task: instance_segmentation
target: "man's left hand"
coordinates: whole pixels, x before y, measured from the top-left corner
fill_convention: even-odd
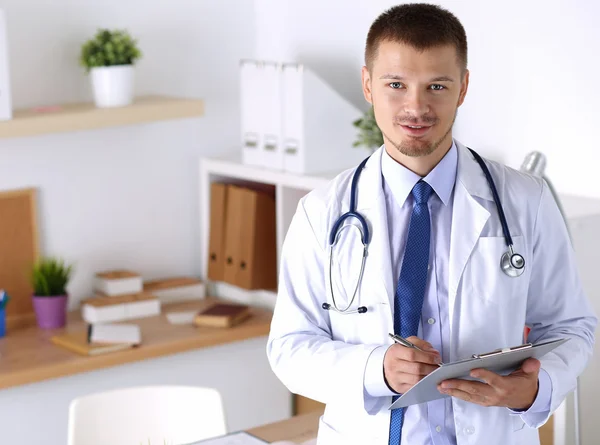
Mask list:
[[[519,369],[506,376],[502,376],[486,369],[475,369],[470,372],[471,377],[484,381],[480,382],[457,379],[449,379],[438,384],[438,390],[443,393],[457,398],[483,406],[494,406],[505,407],[515,410],[528,410],[536,399],[538,390],[538,378],[540,367],[540,361],[531,357],[525,361]]]

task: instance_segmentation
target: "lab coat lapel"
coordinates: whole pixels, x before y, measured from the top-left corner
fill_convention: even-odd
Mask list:
[[[393,315],[394,289],[388,227],[386,204],[382,184],[381,161],[383,146],[379,150],[375,151],[366,164],[359,181],[358,192],[357,209],[367,220],[371,233],[371,240],[365,265],[365,279],[362,286],[363,301],[371,301],[375,297],[382,303],[388,304],[390,309],[390,315]]]
[[[457,142],[458,152],[458,166],[454,194],[450,252],[449,256],[449,318],[451,331],[454,318],[454,308],[460,280],[470,256],[490,215],[489,211],[475,199],[476,196],[487,200],[493,199],[488,183],[481,169],[465,146]]]

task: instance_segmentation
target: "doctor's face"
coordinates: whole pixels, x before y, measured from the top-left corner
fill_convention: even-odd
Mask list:
[[[452,142],[452,128],[459,106],[463,103],[468,84],[468,71],[463,75],[457,58],[456,49],[451,45],[420,51],[406,44],[389,41],[384,41],[379,44],[377,54],[369,70],[364,66],[362,73],[363,92],[367,101],[373,104],[376,121],[384,136],[387,151],[393,157],[397,158],[394,148],[404,156],[413,157],[430,156],[440,146],[442,153],[439,160],[450,147]]]

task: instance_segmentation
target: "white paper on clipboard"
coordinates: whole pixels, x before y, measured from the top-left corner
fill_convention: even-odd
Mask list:
[[[513,350],[505,349],[479,355],[475,355],[471,358],[443,365],[425,377],[396,400],[388,409],[395,409],[451,396],[438,392],[437,385],[444,380],[457,378],[468,380],[476,380],[470,376],[470,371],[477,368],[484,368],[502,375],[506,375],[519,368],[524,361],[529,358],[539,359],[546,354],[570,339],[559,339],[535,344],[528,348]]]

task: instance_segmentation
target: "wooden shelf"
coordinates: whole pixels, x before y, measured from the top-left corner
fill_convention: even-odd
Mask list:
[[[165,120],[196,117],[204,115],[204,104],[202,100],[159,96],[146,96],[135,99],[133,104],[125,107],[103,108],[98,108],[92,103],[67,104],[54,107],[44,107],[14,111],[12,120],[0,121],[0,138],[31,136],[54,133],[79,131]]]
[[[50,338],[56,334],[85,329],[85,323],[81,318],[79,310],[70,312],[66,328],[54,330],[42,330],[36,327],[32,327],[7,332],[6,337],[0,339],[0,389],[46,380],[119,365],[232,342],[268,335],[273,311],[251,307],[253,316],[246,321],[231,328],[212,328],[170,324],[166,318],[165,313],[171,311],[199,310],[217,300],[209,297],[204,300],[183,303],[163,304],[161,315],[128,321],[139,325],[142,333],[142,345],[136,348],[94,356],[83,356],[53,344]]]

